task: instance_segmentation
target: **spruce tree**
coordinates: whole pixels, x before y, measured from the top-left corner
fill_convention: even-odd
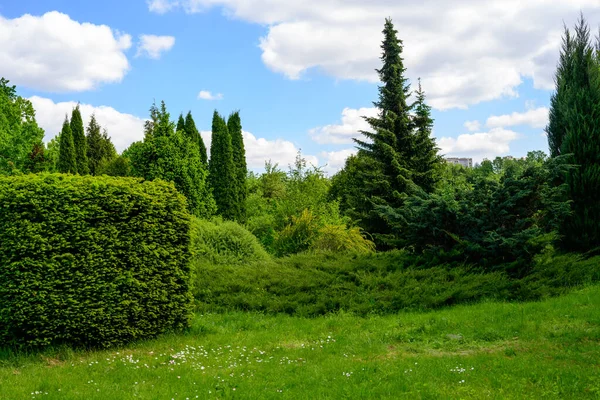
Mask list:
[[[74,144],[68,116],[65,116],[65,120],[61,132],[59,141],[60,145],[59,156],[57,164],[58,171],[62,173],[77,173],[76,157]]]
[[[225,120],[215,111],[213,116],[212,129],[212,136],[209,167],[209,178],[210,184],[217,207],[217,213],[226,219],[232,220],[236,218],[237,214],[236,206],[235,175],[235,167],[233,157],[231,138]]]
[[[379,247],[386,248],[394,239],[391,233],[391,228],[377,210],[377,207],[401,207],[408,192],[413,188],[411,164],[413,145],[412,106],[407,103],[410,92],[410,86],[407,79],[404,75],[405,69],[402,56],[403,46],[390,19],[386,19],[383,32],[384,38],[382,45],[382,68],[377,70],[382,84],[379,88],[379,100],[373,103],[379,110],[379,116],[366,119],[372,130],[362,132],[366,140],[355,140],[359,149],[358,158],[365,157],[371,159],[365,163],[374,167],[368,170],[358,171],[363,188],[353,195],[357,198],[349,203],[357,205],[351,212],[351,216],[358,220],[364,230],[372,234]]]
[[[196,126],[190,110],[186,116],[185,121],[185,130],[187,134],[192,140],[192,141],[196,142],[199,150],[201,159],[204,164],[208,167],[208,163],[207,150],[201,135]]]
[[[582,15],[576,26],[574,37],[566,32],[563,38],[563,46],[556,76],[556,91],[552,98],[550,112],[550,120],[547,130],[550,151],[553,156],[562,155],[577,167],[568,172],[565,178],[569,188],[569,196],[572,202],[572,216],[566,220],[560,230],[562,237],[562,246],[568,251],[586,251],[600,247],[600,204],[597,200],[597,196],[600,191],[600,58],[599,45],[594,49],[590,42],[590,33],[588,25]]]
[[[248,172],[247,167],[244,143],[243,139],[241,121],[239,111],[236,111],[229,116],[227,123],[227,127],[231,137],[233,156],[233,160],[235,168],[235,184],[237,208],[237,213],[236,220],[244,223],[246,216],[246,210],[247,188],[246,180]]]
[[[75,148],[76,164],[77,172],[81,175],[85,175],[89,174],[89,169],[87,155],[87,146],[83,122],[78,104],[72,112],[70,126]]]
[[[431,117],[431,107],[425,103],[425,94],[422,88],[420,78],[418,82],[417,99],[413,105],[415,112],[413,122],[415,130],[413,140],[412,159],[411,163],[414,183],[426,192],[432,193],[439,178],[439,167],[443,159],[438,153],[439,149],[432,135],[433,121]]]

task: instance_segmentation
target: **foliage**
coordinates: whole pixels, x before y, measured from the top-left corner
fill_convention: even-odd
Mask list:
[[[85,137],[83,122],[78,104],[73,110],[70,125],[75,150],[76,168],[77,172],[81,175],[86,175],[90,173],[87,155],[87,147],[86,135]]]
[[[565,249],[573,251],[589,251],[593,249],[600,250],[600,204],[597,200],[597,193],[600,193],[600,37],[595,49],[590,42],[590,31],[583,15],[576,27],[574,36],[565,28],[559,66],[556,75],[556,91],[551,98],[550,119],[547,131],[550,150],[553,156],[563,155],[580,168],[570,170],[564,178],[568,185],[573,211],[572,216],[564,221],[560,230],[563,239],[561,244]]]
[[[355,227],[349,228],[345,225],[326,225],[320,228],[316,239],[312,244],[310,248],[314,250],[322,251],[339,252],[371,253],[375,251],[375,246],[373,242],[365,238],[359,227]]]
[[[150,110],[150,120],[146,121],[144,142],[134,142],[122,155],[128,159],[132,175],[142,177],[147,180],[161,179],[174,182],[175,186],[187,199],[190,212],[199,217],[209,217],[215,213],[215,203],[207,184],[207,170],[201,160],[197,146],[182,131],[174,131],[175,126],[171,120],[163,101],[159,110],[154,104]]]
[[[192,116],[191,112],[187,113],[184,124],[184,129],[186,133],[190,139],[197,144],[200,155],[201,160],[204,165],[208,166],[207,150],[201,135],[196,127],[195,123]]]
[[[193,262],[202,265],[227,265],[243,264],[247,265],[256,262],[265,261],[269,260],[269,256],[255,237],[247,230],[236,222],[230,221],[224,221],[216,219],[211,221],[202,220],[195,218],[192,221],[191,230],[192,240],[191,249]]]
[[[60,146],[57,164],[57,171],[63,173],[70,173],[74,174],[77,173],[77,162],[73,137],[68,117],[66,117],[60,134],[59,141]]]
[[[159,181],[143,183],[140,179],[62,175],[58,173],[0,178],[0,282],[0,343],[5,346],[32,347],[66,344],[80,346],[107,347],[157,335],[168,330],[188,327],[190,314],[189,220],[184,197],[177,192],[172,184]]]
[[[35,117],[35,111],[30,101],[16,94],[16,86],[9,86],[9,81],[4,78],[0,78],[0,174],[8,174],[14,171],[33,172],[40,170],[44,161],[43,154],[43,146],[42,141],[45,132],[38,127]]]
[[[276,239],[274,245],[276,256],[283,256],[293,254],[308,250],[316,239],[319,234],[319,222],[316,216],[311,212],[306,209],[298,216],[291,215],[291,222],[276,235]]]
[[[225,120],[215,111],[213,115],[212,128],[212,136],[209,167],[209,180],[212,191],[217,207],[217,214],[228,220],[234,220],[239,214],[240,206],[237,200],[236,176],[231,137]]]
[[[86,131],[87,154],[89,173],[92,175],[102,175],[101,171],[105,165],[111,163],[117,156],[116,150],[106,130],[101,133],[101,128],[94,115],[92,115]]]
[[[244,222],[246,219],[246,201],[248,194],[248,190],[246,181],[248,173],[246,160],[246,156],[242,132],[240,116],[239,111],[231,114],[227,122],[228,131],[231,137],[233,162],[234,164],[235,178],[234,182],[237,207],[237,214],[235,219],[240,222]]]

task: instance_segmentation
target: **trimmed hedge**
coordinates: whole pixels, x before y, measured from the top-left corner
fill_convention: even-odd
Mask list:
[[[43,174],[0,178],[0,346],[33,347],[65,344],[90,347],[107,347],[189,326],[192,311],[191,274],[189,265],[190,221],[185,199],[171,184],[162,181],[144,182],[140,179]]]

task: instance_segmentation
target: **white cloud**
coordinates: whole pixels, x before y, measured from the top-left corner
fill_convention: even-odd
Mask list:
[[[455,0],[427,0],[418,4],[406,1],[374,0],[315,0],[293,1],[255,0],[186,0],[176,1],[160,0],[165,6],[154,11],[180,6],[188,13],[202,12],[213,7],[222,7],[227,16],[267,26],[268,31],[260,41],[263,61],[268,68],[296,80],[313,67],[335,78],[362,80],[375,82],[379,79],[373,70],[379,66],[381,35],[384,17],[391,16],[405,46],[404,56],[408,74],[413,80],[420,76],[431,103],[436,109],[464,108],[469,105],[504,97],[516,97],[518,93],[516,89],[525,78],[531,78],[536,88],[553,89],[553,76],[559,52],[563,21],[571,26],[582,9],[593,27],[600,19],[600,3],[596,0],[575,0],[559,2],[552,0]]]
[[[378,113],[378,108],[362,108],[358,109],[344,108],[342,114],[341,124],[327,125],[309,130],[309,134],[313,140],[321,144],[348,144],[353,143],[352,139],[361,137],[360,131],[370,131],[370,126],[363,117],[376,117]]]
[[[144,34],[139,37],[138,49],[136,56],[146,56],[152,59],[159,59],[163,53],[170,50],[174,46],[175,42],[175,38],[172,36],[166,36],[148,35]]]
[[[53,11],[40,16],[34,16],[27,14],[15,19],[6,19],[0,15],[0,76],[4,76],[17,85],[39,90],[61,92],[90,90],[102,83],[120,82],[128,71],[130,66],[124,51],[131,47],[131,36],[114,31],[108,26],[74,21],[66,14]]]
[[[109,106],[95,106],[87,104],[80,104],[80,110],[86,127],[92,114],[95,114],[97,121],[102,127],[107,129],[109,135],[112,141],[119,152],[125,149],[134,141],[142,140],[144,135],[143,126],[145,120],[130,114],[122,113]],[[51,99],[34,96],[29,99],[32,103],[36,111],[36,118],[38,125],[45,130],[45,141],[47,142],[60,132],[66,113],[70,117],[73,109],[77,104],[75,101],[55,103]]]
[[[210,91],[203,90],[201,91],[200,91],[198,95],[198,99],[209,100],[222,100],[223,98],[223,94],[219,93],[213,95]]]
[[[164,0],[148,0],[147,3],[150,11],[153,12],[160,14],[163,14],[178,6],[178,2],[176,1]]]
[[[243,131],[244,144],[246,153],[248,168],[255,171],[259,171],[264,169],[265,162],[270,160],[274,163],[278,164],[280,169],[287,170],[289,165],[293,165],[297,154],[300,149],[296,145],[289,141],[282,139],[269,140],[264,138],[258,138],[250,132]],[[211,136],[211,131],[202,131],[201,134],[208,151],[210,154]],[[320,161],[316,156],[304,154],[301,156],[305,158],[308,164],[318,166]]]
[[[350,149],[345,149],[338,151],[326,152],[322,152],[320,155],[325,161],[324,171],[330,176],[331,176],[343,168],[345,164],[346,159],[352,155],[357,154],[357,149],[354,148]]]
[[[459,135],[457,138],[447,137],[442,137],[436,141],[441,150],[441,153],[448,157],[472,157],[475,162],[479,162],[485,158],[491,159],[497,156],[506,155],[510,152],[510,144],[515,140],[519,139],[520,135],[513,131],[500,128],[494,128],[488,132]]]
[[[486,125],[488,128],[507,127],[525,125],[534,128],[544,128],[547,126],[549,118],[549,109],[545,107],[535,108],[522,113],[514,112],[512,114],[497,116],[492,116],[487,119]]]
[[[475,120],[473,121],[467,121],[464,123],[464,127],[468,130],[472,132],[474,132],[481,129],[481,124],[479,121]]]

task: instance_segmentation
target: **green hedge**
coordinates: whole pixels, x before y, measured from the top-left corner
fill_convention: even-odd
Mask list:
[[[65,344],[90,347],[107,347],[189,326],[193,301],[190,290],[191,272],[189,267],[190,217],[186,210],[186,200],[172,185],[161,181],[145,182],[136,178],[86,177],[56,174],[44,174],[0,178],[0,346],[33,347]]]

